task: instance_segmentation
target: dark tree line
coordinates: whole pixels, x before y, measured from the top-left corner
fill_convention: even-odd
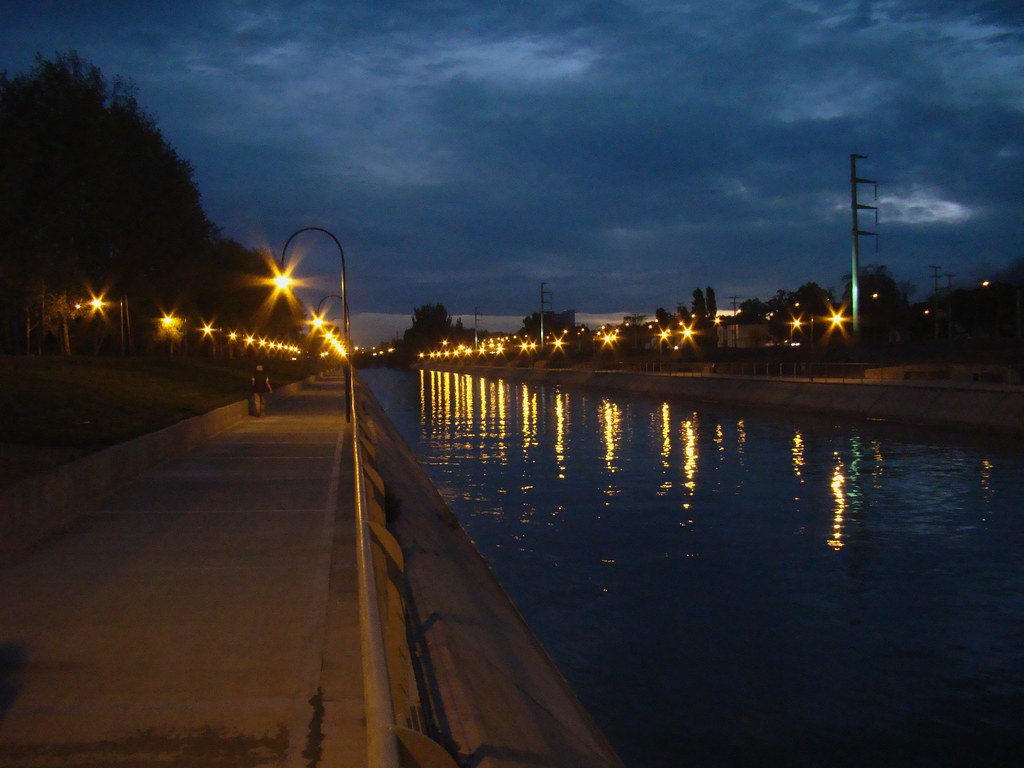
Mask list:
[[[153,118],[139,104],[135,85],[119,77],[109,83],[98,68],[71,51],[49,60],[39,56],[30,72],[12,77],[0,73],[0,349],[5,352],[38,352],[48,345],[70,353],[74,328],[85,322],[81,300],[99,296],[130,309],[137,348],[145,347],[154,319],[166,311],[219,323],[242,324],[251,322],[267,294],[257,280],[269,274],[264,256],[223,237],[204,211],[192,166],[166,141]],[[276,318],[266,317],[266,323],[289,326],[295,319],[280,309]]]

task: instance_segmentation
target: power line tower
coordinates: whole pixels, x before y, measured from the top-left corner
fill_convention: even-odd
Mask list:
[[[875,224],[877,228],[877,206],[864,205],[859,202],[858,195],[859,184],[872,184],[875,188],[875,198],[877,202],[877,182],[871,179],[857,177],[856,163],[857,159],[867,159],[867,155],[850,154],[850,184],[851,188],[852,238],[851,300],[852,328],[855,337],[859,334],[860,326],[859,303],[859,271],[860,265],[859,236],[874,236],[876,240],[876,249],[878,233],[859,229],[859,210],[875,210]]]

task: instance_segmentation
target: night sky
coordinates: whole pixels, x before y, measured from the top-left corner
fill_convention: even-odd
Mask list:
[[[864,237],[862,263],[884,263],[923,300],[931,290],[931,263],[966,286],[1024,257],[1024,3],[931,0],[866,2],[715,0],[711,2],[395,2],[384,0],[329,2],[40,2],[0,2],[0,68],[13,75],[28,71],[37,52],[49,57],[73,48],[107,75],[131,78],[168,141],[194,166],[207,212],[230,238],[279,253],[289,235],[303,226],[324,226],[345,248],[355,340],[374,343],[408,326],[414,306],[440,302],[471,325],[477,307],[483,328],[512,329],[539,306],[540,282],[547,282],[554,310],[575,309],[583,320],[673,308],[699,287],[714,286],[721,307],[813,280],[840,293],[850,268],[849,154],[860,152],[859,175],[878,180],[880,251]],[[340,265],[334,242],[316,233],[301,235],[289,249],[311,305],[338,288]],[[862,185],[863,202],[874,204],[872,186]]]

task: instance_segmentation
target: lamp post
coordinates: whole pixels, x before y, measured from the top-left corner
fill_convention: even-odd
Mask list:
[[[332,332],[327,328],[327,324],[322,316],[321,311],[324,304],[328,299],[336,298],[343,302],[344,300],[339,294],[330,294],[321,298],[313,314],[312,326],[314,331],[318,329],[323,330],[325,338],[333,344],[334,336]],[[348,354],[348,349],[345,353]]]
[[[332,298],[336,298],[344,302],[344,298],[337,294],[330,294],[320,299],[317,306],[316,311],[318,317],[323,305],[328,299]]]
[[[343,318],[342,329],[343,344],[346,354],[344,365],[346,403],[345,408],[346,421],[351,421],[352,409],[352,387],[350,329],[346,289],[346,267],[344,251],[337,237],[326,229],[319,227],[304,227],[293,233],[286,241],[282,249],[280,265],[282,272],[285,268],[287,249],[293,239],[304,232],[313,231],[321,232],[331,238],[337,247],[341,260],[341,266],[340,299],[342,303]]]

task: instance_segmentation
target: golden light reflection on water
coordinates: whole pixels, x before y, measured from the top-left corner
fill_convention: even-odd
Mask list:
[[[684,457],[683,469],[685,480],[685,486],[692,497],[696,491],[696,479],[698,462],[696,414],[682,424],[682,433]]]
[[[524,452],[532,447],[536,447],[537,443],[538,401],[536,392],[531,390],[528,386],[524,384],[521,391],[522,417],[522,444]]]
[[[496,430],[503,445],[508,438],[508,420],[506,390],[506,386],[500,381],[495,383],[494,388],[496,395],[496,405],[497,417]]]
[[[661,405],[661,456],[663,460],[663,466],[668,469],[671,452],[671,427],[670,408],[669,403],[666,402]]]
[[[983,498],[987,501],[991,500],[993,492],[992,485],[992,477],[993,465],[990,460],[984,459],[981,464],[981,472],[980,479],[982,494]]]
[[[526,467],[545,457],[552,476],[565,481],[570,457],[582,446],[598,438],[596,459],[608,483],[600,490],[608,505],[630,487],[622,478],[610,479],[635,463],[640,452],[633,445],[632,409],[606,398],[592,400],[554,388],[549,390],[457,373],[420,371],[420,418],[447,447],[448,455],[466,454],[484,464],[510,465],[509,449],[515,446]],[[745,420],[702,423],[697,413],[675,414],[673,404],[666,401],[643,413],[648,439],[639,442],[649,447],[651,464],[645,482],[662,498],[679,491],[678,503],[690,516],[700,506],[701,493],[738,492],[750,480],[743,460],[749,448],[760,464],[759,444],[748,444],[748,426]],[[867,493],[884,488],[887,450],[882,442],[851,435],[845,447],[824,454],[824,467],[815,458],[803,429],[790,429],[785,436],[789,446],[782,458],[789,463],[789,481],[807,487],[795,492],[795,500],[817,499],[817,509],[830,513],[830,529],[824,542],[836,551],[849,545]],[[986,498],[992,494],[993,463],[983,460],[977,475]],[[533,495],[535,487],[523,473],[523,483],[500,493]],[[522,523],[536,518],[537,508],[521,513]],[[577,433],[570,417],[578,402]],[[803,514],[799,503],[793,512]]]
[[[423,425],[426,419],[426,379],[427,373],[424,369],[420,369],[419,376],[420,420],[421,425]]]
[[[881,443],[878,441],[872,441],[871,448],[873,457],[873,461],[871,474],[873,483],[873,488],[877,489],[881,489],[883,485],[883,477],[885,464],[885,460],[882,451]]]
[[[490,412],[487,394],[487,380],[481,377],[479,381],[480,418],[481,424],[488,424],[488,415]]]
[[[566,465],[565,461],[566,451],[566,436],[568,425],[568,395],[556,389],[554,397],[555,419],[555,458],[559,479],[565,479]]]
[[[842,540],[843,534],[843,525],[846,513],[846,502],[845,489],[846,479],[841,458],[837,451],[831,481],[831,486],[834,504],[833,519],[833,529],[831,538],[827,541],[828,545],[837,550],[845,546]]]
[[[667,401],[661,404],[660,415],[660,425],[661,447],[660,453],[663,478],[658,490],[658,496],[665,496],[673,487],[671,476],[672,427],[670,405]]]
[[[792,463],[794,475],[799,478],[801,483],[803,482],[802,471],[805,464],[804,451],[804,440],[801,433],[798,429],[794,434],[792,444]]]
[[[455,408],[454,396],[452,384],[453,374],[446,372],[443,375],[442,392],[443,403],[441,411],[442,417],[446,417],[450,414],[455,414]]]
[[[598,408],[598,412],[602,429],[602,438],[605,451],[604,459],[607,469],[614,474],[618,469],[616,462],[617,452],[622,436],[622,415],[620,406],[604,398]]]

